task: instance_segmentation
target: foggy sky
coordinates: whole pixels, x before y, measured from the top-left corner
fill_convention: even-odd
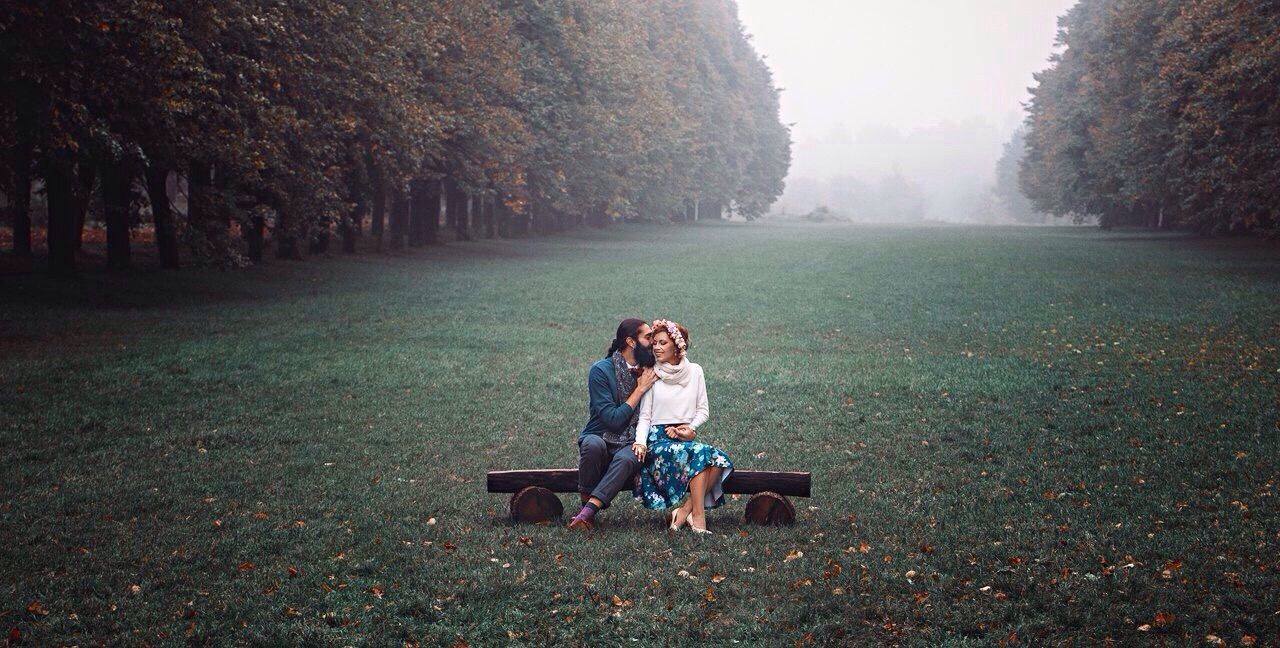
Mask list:
[[[986,183],[993,170],[964,168],[993,165],[1004,141],[1022,120],[1021,102],[1026,100],[1033,72],[1043,69],[1053,48],[1057,20],[1076,0],[738,0],[740,16],[758,51],[765,56],[781,89],[782,121],[793,124],[794,157],[791,177],[821,178],[849,174],[871,174],[897,167],[930,188],[944,180],[927,174],[969,173],[973,183]],[[849,143],[875,144],[850,149]],[[912,146],[897,146],[904,141],[915,141]]]

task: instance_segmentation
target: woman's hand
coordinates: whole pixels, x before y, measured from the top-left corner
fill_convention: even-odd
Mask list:
[[[639,443],[634,443],[631,448],[636,457],[638,461],[643,462],[647,451],[647,446]]]
[[[685,423],[680,425],[668,425],[665,429],[666,434],[671,438],[686,441],[691,440],[695,434],[694,429]]]

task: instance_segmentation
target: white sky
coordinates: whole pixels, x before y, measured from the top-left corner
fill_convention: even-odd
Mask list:
[[[905,136],[913,131],[981,119],[991,126],[997,140],[1004,140],[1022,119],[1021,105],[1033,80],[1032,73],[1044,68],[1053,46],[1057,19],[1076,0],[738,0],[740,16],[756,47],[773,70],[776,84],[782,88],[782,115],[784,122],[794,122],[795,172],[819,176],[843,171],[827,168],[832,161],[816,162],[810,152],[837,131],[855,135],[865,129],[891,127]]]

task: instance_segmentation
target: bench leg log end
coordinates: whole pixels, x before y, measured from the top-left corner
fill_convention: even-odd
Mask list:
[[[559,498],[549,489],[537,486],[529,486],[521,489],[511,496],[509,507],[512,521],[540,523],[563,516],[563,506]]]
[[[768,526],[777,525],[788,525],[795,521],[795,508],[785,496],[772,492],[765,491],[752,495],[745,507],[745,520],[749,523]]]

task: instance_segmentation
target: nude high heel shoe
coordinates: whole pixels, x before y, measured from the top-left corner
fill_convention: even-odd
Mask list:
[[[667,516],[668,530],[670,532],[678,531],[681,527],[687,523],[687,518],[680,520],[677,524],[677,519],[680,509],[675,509]]]

